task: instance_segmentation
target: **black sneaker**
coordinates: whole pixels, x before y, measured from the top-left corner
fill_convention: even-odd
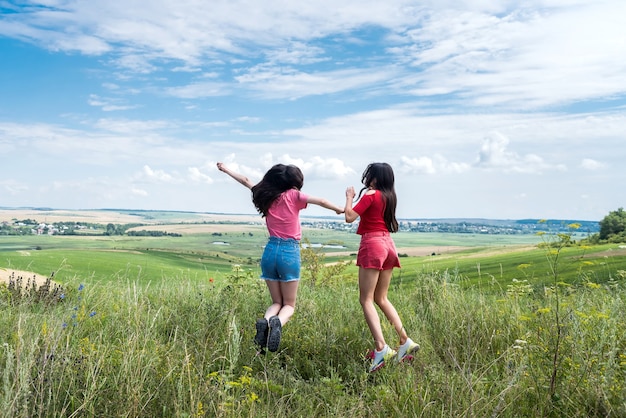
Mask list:
[[[254,338],[254,342],[262,349],[267,346],[268,334],[268,328],[269,330],[268,321],[264,318],[256,320],[256,334]]]
[[[268,351],[273,352],[277,351],[281,340],[282,328],[280,320],[277,316],[272,316],[269,320],[269,334],[267,342]]]

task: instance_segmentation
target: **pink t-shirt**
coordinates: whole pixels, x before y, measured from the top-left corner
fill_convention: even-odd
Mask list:
[[[299,211],[307,207],[308,196],[296,189],[291,189],[284,192],[273,202],[268,211],[266,218],[266,223],[270,236],[282,238],[292,238],[297,240],[301,240],[301,227],[299,217]]]

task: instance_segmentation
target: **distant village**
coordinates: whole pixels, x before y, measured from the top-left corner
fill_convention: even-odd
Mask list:
[[[541,231],[548,232],[572,232],[572,226],[576,224],[576,235],[587,235],[599,232],[599,222],[593,221],[544,220],[499,220],[477,219],[473,220],[453,219],[431,220],[413,220],[399,219],[399,231],[403,232],[440,233],[455,233],[505,235],[534,234]],[[357,224],[348,224],[334,220],[302,218],[301,222],[303,226],[321,229],[356,230]]]
[[[30,219],[18,220],[12,222],[4,221],[0,224],[0,235],[73,235],[80,231],[86,231],[84,232],[102,230],[102,225],[99,229],[97,224],[93,224],[85,225],[72,222],[54,223],[49,224],[45,223],[41,223]]]
[[[599,222],[592,221],[538,220],[503,220],[473,219],[412,220],[400,219],[399,228],[401,232],[481,234],[502,235],[534,234],[541,231],[550,232],[572,232],[572,223],[577,225],[576,234],[588,235],[599,232]],[[131,224],[124,225],[68,222],[44,223],[29,219],[22,220],[4,221],[0,224],[0,235],[120,235],[131,234],[126,230],[143,225]],[[302,217],[301,222],[303,227],[349,231],[355,231],[358,224],[350,224],[330,218],[312,218]],[[240,222],[245,225],[251,222]],[[131,231],[134,236],[138,233]],[[262,224],[261,220],[255,223]]]

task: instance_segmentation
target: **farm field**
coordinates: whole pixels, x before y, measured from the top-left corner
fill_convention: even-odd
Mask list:
[[[268,234],[260,223],[253,223],[247,222],[235,222],[228,220],[197,224],[186,222],[168,224],[161,218],[157,224],[134,227],[131,231],[160,231],[181,235],[156,237],[144,236],[116,236],[46,235],[0,236],[0,274],[7,275],[10,270],[26,271],[45,276],[54,272],[55,280],[62,282],[78,278],[84,281],[116,281],[121,277],[132,278],[141,283],[157,283],[163,280],[187,279],[197,281],[212,279],[220,283],[236,264],[258,276],[258,263]],[[513,280],[527,280],[535,285],[542,285],[551,273],[544,249],[536,247],[543,240],[537,235],[503,235],[399,232],[393,235],[404,268],[393,273],[410,282],[422,272],[446,272],[467,286],[496,281],[504,287]],[[570,281],[583,277],[602,282],[619,270],[626,270],[626,249],[616,244],[586,248],[578,246],[564,248],[561,273],[564,280]],[[303,242],[322,255],[325,263],[352,262],[358,249],[359,236],[348,230],[303,228]],[[350,274],[356,273],[356,267],[350,266],[345,270]]]
[[[196,224],[183,223],[179,224],[162,224],[138,227],[130,230],[157,230],[181,235],[157,237],[137,236],[80,236],[46,235],[0,236],[1,268],[33,272],[44,276],[55,272],[55,279],[61,282],[75,277],[100,281],[115,280],[121,276],[135,278],[141,282],[157,282],[163,279],[185,278],[195,280],[218,279],[231,270],[233,263],[248,269],[257,270],[262,249],[267,239],[267,233],[263,225],[226,223]],[[394,236],[400,254],[411,258],[436,254],[442,257],[469,250],[494,252],[533,245],[539,240],[533,235],[491,236],[464,234],[410,233],[399,233]],[[353,260],[358,249],[359,236],[350,231],[304,228],[302,240],[323,253],[326,262],[342,262]]]

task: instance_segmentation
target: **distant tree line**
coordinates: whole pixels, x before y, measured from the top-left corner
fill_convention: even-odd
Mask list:
[[[138,231],[128,231],[127,234],[129,236],[138,236],[143,237],[147,236],[152,237],[161,237],[165,236],[174,237],[180,237],[183,235],[176,233],[169,233],[165,231],[156,231],[140,230]]]
[[[125,235],[127,230],[131,228],[137,227],[143,225],[141,224],[118,224],[108,223],[105,230],[104,235],[110,236],[119,235]]]

